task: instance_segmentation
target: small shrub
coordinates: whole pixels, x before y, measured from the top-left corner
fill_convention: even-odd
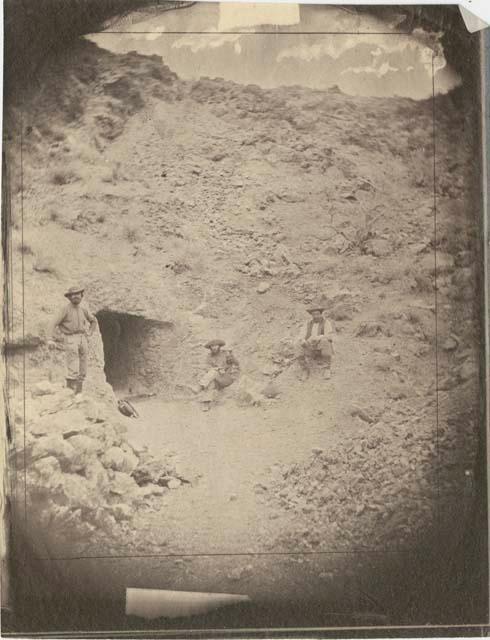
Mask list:
[[[106,219],[106,218],[105,214],[99,214],[96,219],[97,222],[100,223],[104,223]]]
[[[139,241],[140,237],[139,228],[135,225],[125,225],[122,230],[123,236],[125,238],[132,243]]]
[[[180,273],[187,271],[202,272],[205,268],[202,252],[196,243],[189,240],[182,240],[182,241],[175,243],[173,252],[172,253],[174,259],[173,262],[174,266],[172,268],[176,273]]]
[[[49,219],[53,222],[55,222],[59,220],[59,213],[56,211],[51,211],[49,215]]]
[[[65,185],[74,182],[80,178],[72,169],[68,168],[64,168],[60,167],[52,172],[50,178],[50,183],[57,185]]]

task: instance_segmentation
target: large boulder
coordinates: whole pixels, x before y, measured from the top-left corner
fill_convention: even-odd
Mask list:
[[[113,472],[113,476],[110,480],[109,492],[115,495],[124,496],[130,500],[136,496],[139,488],[134,479],[129,474],[117,471]]]
[[[109,489],[109,478],[108,473],[102,464],[99,459],[92,459],[85,465],[84,474],[89,483],[97,487],[101,494],[105,494]]]
[[[44,380],[35,384],[32,390],[32,396],[34,397],[38,396],[51,395],[55,394],[59,389],[52,383],[46,380]]]
[[[34,445],[32,449],[32,459],[36,460],[47,457],[55,457],[61,462],[71,462],[76,456],[76,452],[71,444],[58,435],[51,435],[49,436],[41,437]]]
[[[105,467],[113,470],[125,473],[130,474],[134,471],[138,464],[139,460],[137,456],[133,452],[128,449],[124,450],[120,447],[112,447],[106,451],[102,458],[102,462]]]
[[[75,471],[82,471],[93,462],[102,451],[103,450],[100,442],[85,435],[79,434],[71,437],[67,440],[71,446],[75,449],[75,455],[72,459],[70,465],[70,470]]]

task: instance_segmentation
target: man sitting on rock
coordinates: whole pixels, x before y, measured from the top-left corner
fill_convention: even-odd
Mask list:
[[[48,344],[51,349],[55,345],[55,341],[58,337],[58,332],[62,334],[66,359],[67,372],[66,377],[67,387],[73,389],[78,395],[82,390],[83,384],[87,371],[88,344],[87,337],[91,336],[97,325],[97,320],[85,305],[81,304],[84,292],[84,288],[72,287],[64,295],[69,301],[58,314],[52,326],[52,335],[55,340],[49,340]]]
[[[233,354],[231,350],[224,351],[220,350],[225,346],[225,341],[217,338],[206,343],[205,348],[209,349],[209,353],[206,359],[206,364],[209,368],[207,372],[199,382],[200,389],[203,393],[200,400],[203,404],[203,410],[209,410],[211,402],[216,400],[218,391],[231,385],[237,378],[239,374],[239,363]]]
[[[325,307],[324,303],[318,303],[310,306],[307,310],[311,317],[302,329],[299,340],[299,352],[298,359],[301,369],[301,377],[304,381],[309,378],[311,367],[316,366],[323,370],[323,375],[325,379],[330,379],[331,375],[331,367],[333,352],[333,337],[334,331],[331,323],[325,318],[323,314]]]

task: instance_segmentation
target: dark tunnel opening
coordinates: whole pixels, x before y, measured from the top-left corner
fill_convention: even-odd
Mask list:
[[[103,343],[104,357],[104,370],[107,382],[112,386],[115,392],[126,394],[137,393],[141,385],[147,386],[149,378],[158,376],[157,372],[147,367],[149,342],[154,330],[160,323],[146,319],[140,316],[118,312],[103,310],[96,314]]]

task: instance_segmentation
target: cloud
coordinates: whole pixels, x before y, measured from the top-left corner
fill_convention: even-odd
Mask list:
[[[287,48],[279,52],[276,58],[278,62],[288,58],[295,58],[309,62],[327,57],[337,60],[347,52],[362,44],[376,44],[376,48],[371,51],[371,55],[375,58],[396,54],[407,54],[418,58],[428,72],[432,73],[432,62],[434,58],[435,71],[442,69],[446,64],[437,35],[429,37],[424,32],[423,37],[416,34],[416,38],[410,38],[398,35],[388,36],[361,34],[353,36],[339,38],[338,36],[325,36],[324,41],[311,44],[303,44]]]
[[[276,58],[278,62],[287,58],[295,58],[309,62],[319,59],[326,56],[337,59],[346,51],[359,44],[359,40],[355,40],[351,37],[341,38],[342,39],[325,37],[324,41],[310,45],[304,44],[287,48],[279,52]]]
[[[178,48],[188,47],[194,53],[207,49],[217,49],[228,43],[235,43],[235,51],[237,51],[236,44],[241,48],[238,42],[242,34],[223,34],[210,32],[209,34],[203,35],[190,35],[181,37],[172,44],[172,48]]]
[[[357,74],[373,74],[380,78],[381,78],[390,72],[397,72],[400,70],[398,68],[391,66],[387,61],[378,67],[372,66],[354,67],[350,67],[342,71],[340,75],[344,75],[352,73]]]
[[[158,39],[160,36],[161,38],[161,33],[155,32],[157,33],[149,33],[145,34],[145,40],[150,41],[152,41]]]

